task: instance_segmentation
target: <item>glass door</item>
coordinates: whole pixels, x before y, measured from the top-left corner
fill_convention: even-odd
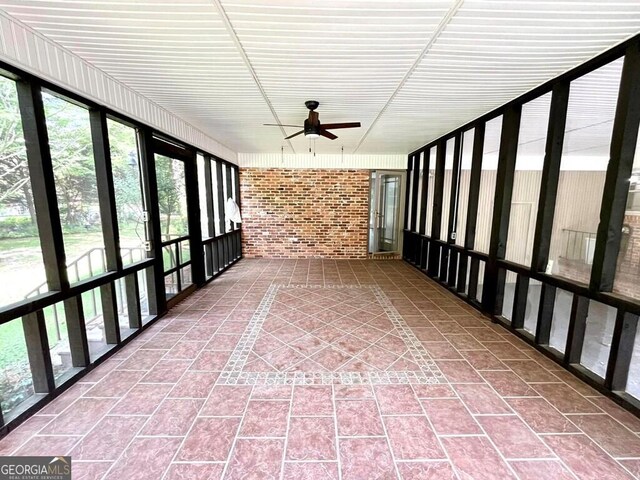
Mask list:
[[[156,153],[154,157],[156,174],[161,231],[161,239],[165,292],[168,301],[193,284],[191,273],[190,240],[187,201],[187,191],[184,161]]]
[[[401,220],[404,207],[402,203],[405,172],[395,172],[373,171],[371,179],[370,238],[369,250],[373,254],[400,254],[401,238],[402,231]]]

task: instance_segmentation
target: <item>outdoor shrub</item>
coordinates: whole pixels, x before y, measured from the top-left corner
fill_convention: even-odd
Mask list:
[[[0,220],[0,239],[33,237],[38,235],[37,226],[33,223],[29,217],[7,217]]]

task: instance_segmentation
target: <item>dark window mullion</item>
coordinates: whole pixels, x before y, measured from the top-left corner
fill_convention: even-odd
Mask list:
[[[499,314],[502,310],[504,293],[505,271],[498,268],[497,261],[505,258],[514,178],[522,106],[518,104],[508,107],[504,113],[501,132],[499,153],[494,196],[489,254],[485,267],[482,297],[482,303],[485,310],[493,314]]]
[[[441,230],[442,210],[442,200],[444,188],[444,172],[446,157],[446,141],[441,140],[438,145],[436,159],[436,163],[433,194],[433,203],[431,232],[430,233],[431,239],[439,239]],[[439,275],[439,261],[440,249],[437,244],[432,242],[429,250],[428,271],[431,276],[435,276]]]
[[[567,338],[565,349],[565,363],[568,364],[580,363],[583,346],[586,330],[586,325],[589,309],[589,299],[574,293],[573,297],[568,329]]]
[[[524,328],[524,324],[526,312],[526,308],[528,297],[528,291],[530,278],[519,273],[517,276],[514,295],[513,312],[512,310],[511,325],[513,329],[520,329]]]
[[[551,327],[556,294],[556,287],[543,283],[541,292],[539,309],[538,314],[538,319],[536,327],[535,339],[535,343],[539,345],[548,345],[550,340]]]
[[[458,131],[455,135],[452,172],[449,208],[449,212],[447,230],[447,236],[446,241],[451,244],[455,243],[455,238],[452,238],[452,234],[455,229],[457,224],[458,206],[458,200],[460,176],[461,168],[460,169],[462,145],[462,132]]]
[[[409,209],[408,207],[412,201],[410,194],[409,182],[411,181],[411,173],[413,168],[414,156],[410,155],[409,154],[408,158],[406,174],[407,182],[405,196],[404,222],[404,229],[408,231],[409,225]]]
[[[612,340],[612,344],[607,369],[605,380],[605,387],[614,391],[624,391],[626,388],[633,352],[638,322],[638,316],[618,309]]]
[[[232,183],[231,166],[227,165],[225,170],[227,190],[227,198],[225,198],[225,206],[228,199],[228,198],[232,198],[232,194],[233,190]],[[230,231],[232,231],[236,228],[234,222],[230,221]]]
[[[162,238],[155,166],[152,129],[145,128],[138,131],[140,148],[141,170],[144,188],[145,202],[147,209],[148,238],[151,247],[147,255],[155,260],[153,268],[146,269],[149,310],[150,315],[160,315],[166,311],[166,301],[164,277]]]
[[[67,325],[70,353],[73,367],[87,367],[90,363],[90,356],[86,331],[86,327],[84,313],[81,296],[80,295],[64,300],[64,308]],[[54,304],[53,308],[56,308]]]
[[[479,122],[474,127],[474,134],[469,192],[467,220],[464,245],[465,249],[474,250],[480,187],[485,129],[485,122]]]
[[[459,256],[459,260],[457,268],[457,282],[456,289],[458,293],[464,293],[466,286],[467,273],[468,263],[468,258],[469,258],[466,254],[460,253]]]
[[[532,255],[531,269],[536,272],[544,272],[547,268],[553,225],[563,146],[570,86],[568,82],[562,82],[555,85],[552,91],[552,97],[546,139],[545,155],[542,172]]]
[[[236,195],[235,196],[236,198],[234,199],[240,210],[241,209],[241,205],[240,182],[240,174],[239,167],[235,166],[233,166],[234,172],[235,172],[234,179],[235,191]],[[237,224],[235,225],[236,229],[237,229],[241,228],[241,224]],[[239,248],[241,248],[241,245],[238,245]]]
[[[89,113],[92,142],[97,184],[102,231],[104,240],[107,271],[120,271],[122,267],[122,261],[120,249],[119,233],[111,157],[106,113],[102,110],[91,109]]]
[[[190,160],[184,162],[185,170],[185,182],[187,201],[187,218],[189,237],[189,247],[191,266],[191,279],[192,283],[199,286],[205,283],[204,255],[203,250],[201,218],[199,191],[199,182],[197,168],[197,156],[195,151],[191,149],[191,156]]]
[[[425,234],[426,232],[427,204],[429,185],[430,154],[430,150],[425,150],[421,155],[423,156],[422,181],[422,189],[420,199],[420,217],[418,226],[414,229],[421,234]]]
[[[42,309],[23,317],[22,320],[24,335],[30,368],[32,376],[33,386],[35,393],[47,393],[55,391],[55,381],[49,347],[45,318]]]
[[[222,165],[220,161],[216,161],[216,165],[215,169],[216,173],[217,187],[218,208],[219,226],[219,230],[222,235],[226,232],[226,226],[224,208],[224,198],[222,170]]]
[[[132,329],[138,329],[142,327],[139,285],[137,272],[129,275],[124,278],[126,295],[128,319],[129,321],[129,327]]]
[[[113,282],[108,283],[100,286],[101,303],[106,343],[112,345],[118,345],[121,341],[121,336],[119,324],[117,300],[115,286]]]
[[[412,180],[412,194],[411,203],[410,230],[416,233],[417,229],[417,218],[418,192],[419,188],[420,168],[420,153],[414,155],[413,161]]]
[[[209,238],[215,236],[215,226],[214,224],[215,220],[213,196],[215,192],[213,192],[213,187],[211,163],[211,158],[205,155],[204,160],[204,172],[205,190],[207,221],[207,227],[206,236]]]
[[[20,80],[16,83],[31,184],[44,265],[48,287],[50,291],[66,291],[69,286],[63,237],[57,200],[53,167],[46,124],[43,102],[40,87],[30,82]]]
[[[455,244],[455,239],[452,234],[456,227],[457,223],[460,174],[461,153],[462,149],[462,132],[458,131],[454,137],[454,146],[450,198],[446,240],[448,244]],[[448,254],[448,285],[455,288],[458,271],[458,252],[450,247]]]

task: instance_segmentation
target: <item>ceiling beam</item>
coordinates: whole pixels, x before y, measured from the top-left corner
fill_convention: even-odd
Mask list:
[[[456,0],[444,16],[429,39],[426,45],[420,53],[412,65],[403,77],[387,101],[363,135],[353,151],[354,155],[362,145],[371,131],[390,105],[394,99],[430,50],[438,38],[463,4],[464,0]]]
[[[264,100],[271,112],[276,123],[280,124],[282,123],[279,118],[276,111],[259,79],[257,74],[227,14],[224,8],[219,0],[212,0],[218,11],[228,32],[243,60],[259,90]],[[291,150],[295,155],[295,151],[290,140],[286,140]],[[288,136],[283,127],[279,127],[284,137]]]

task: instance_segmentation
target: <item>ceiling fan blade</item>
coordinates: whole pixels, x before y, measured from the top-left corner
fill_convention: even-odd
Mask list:
[[[354,128],[361,127],[361,123],[359,122],[348,122],[344,123],[322,124],[322,128],[325,129],[337,129],[350,128]]]
[[[289,136],[285,137],[286,140],[290,139],[303,133],[304,133],[304,130],[302,130]]]
[[[333,140],[337,139],[338,137],[332,133],[330,132],[329,132],[323,128],[324,129],[321,129],[319,133],[320,135],[330,139]]]
[[[300,127],[299,125],[281,124],[263,124],[263,126],[276,126],[291,127],[295,127],[299,128]]]

